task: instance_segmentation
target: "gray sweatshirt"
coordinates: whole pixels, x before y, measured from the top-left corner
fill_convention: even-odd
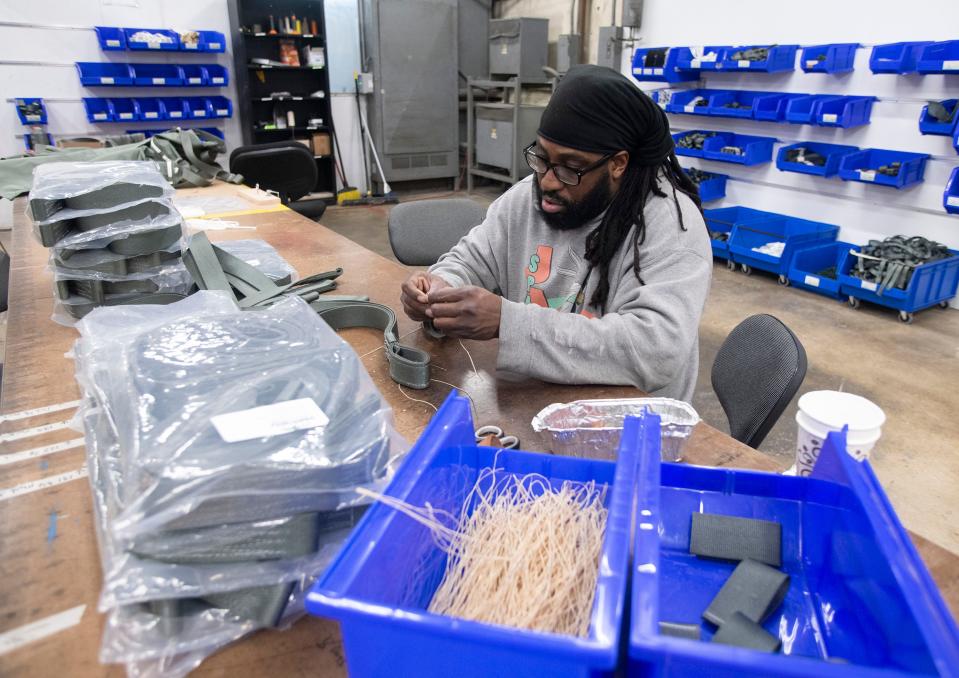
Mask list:
[[[589,268],[584,258],[586,236],[599,223],[600,217],[576,230],[555,230],[546,223],[535,201],[531,175],[513,186],[490,206],[486,219],[429,269],[453,286],[476,285],[503,296],[497,368],[557,383],[633,385],[653,395],[691,401],[698,375],[698,326],[710,285],[712,262],[710,240],[701,215],[687,196],[677,193],[687,231],[681,230],[670,186],[663,184],[668,198],[650,197],[645,208],[646,235],[640,246],[640,272],[645,284],[641,286],[632,269],[631,235],[611,262],[607,311],[602,317],[588,302],[599,280],[599,269],[591,271],[583,295],[579,291]]]

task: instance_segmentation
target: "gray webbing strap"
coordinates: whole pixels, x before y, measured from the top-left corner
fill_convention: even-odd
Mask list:
[[[761,624],[782,602],[789,588],[790,578],[787,574],[756,561],[747,559],[740,562],[703,614],[706,620],[719,626],[724,625],[732,616],[734,612],[739,612],[757,624]]]
[[[773,653],[780,649],[781,643],[779,638],[768,633],[764,628],[747,617],[740,612],[734,612],[730,617],[717,631],[712,638],[712,642],[722,644],[747,648],[759,651]]]
[[[774,567],[781,567],[781,525],[776,522],[716,514],[710,514],[695,512],[692,517],[689,552],[702,557],[729,560],[737,560],[752,559]]]

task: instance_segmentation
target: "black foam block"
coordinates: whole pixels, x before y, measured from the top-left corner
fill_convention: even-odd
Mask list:
[[[782,564],[781,551],[781,525],[775,522],[722,515],[701,513],[693,513],[690,537],[690,552],[703,557],[727,560],[737,560],[751,559],[779,568]]]

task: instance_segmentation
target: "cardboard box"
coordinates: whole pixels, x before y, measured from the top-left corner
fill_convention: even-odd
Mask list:
[[[322,132],[317,132],[312,135],[313,153],[318,156],[330,156],[332,153],[332,147],[330,133]]]

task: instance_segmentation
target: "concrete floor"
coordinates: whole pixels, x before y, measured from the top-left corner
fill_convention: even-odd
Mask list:
[[[800,393],[822,389],[844,390],[865,396],[880,405],[889,417],[872,456],[873,466],[906,527],[959,555],[959,425],[956,390],[959,385],[959,312],[931,309],[917,314],[913,325],[900,324],[894,312],[875,307],[853,310],[846,305],[807,292],[778,285],[774,277],[756,273],[751,276],[728,271],[723,263],[716,263],[712,287],[700,328],[701,350],[700,374],[694,405],[704,420],[722,430],[728,430],[726,418],[710,386],[710,369],[721,342],[740,321],[754,313],[770,313],[784,322],[801,338],[810,364]],[[320,221],[326,226],[387,257],[393,259],[386,230],[389,206],[330,208]],[[796,404],[794,400],[759,449],[788,466],[794,457]],[[472,195],[477,201],[487,205],[498,193],[490,191]],[[442,194],[402,195],[402,201],[438,197]]]

